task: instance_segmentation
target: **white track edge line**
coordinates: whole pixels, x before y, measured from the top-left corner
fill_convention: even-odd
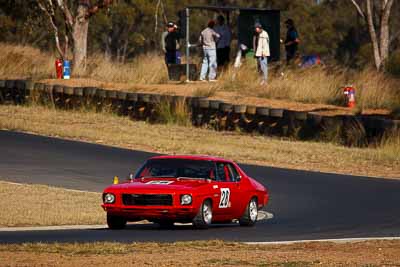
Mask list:
[[[66,230],[89,230],[104,229],[109,227],[106,225],[65,225],[63,226],[47,226],[27,227],[8,227],[0,228],[0,233],[3,232],[14,232],[33,231],[45,231]]]
[[[391,241],[400,240],[400,237],[371,237],[367,238],[352,238],[330,239],[317,239],[305,240],[283,241],[278,241],[256,242],[240,242],[248,245],[289,245],[303,243],[323,242],[342,243],[353,243],[371,241]],[[10,227],[0,228],[0,232],[13,232],[36,231],[45,231],[68,230],[89,230],[108,229],[107,225],[66,225],[64,226],[49,226],[27,227]]]
[[[287,245],[303,243],[323,242],[342,243],[353,243],[371,241],[389,241],[400,240],[400,237],[372,237],[368,238],[352,238],[330,239],[323,239],[305,240],[283,241],[279,241],[257,242],[243,242],[243,244],[252,245]]]

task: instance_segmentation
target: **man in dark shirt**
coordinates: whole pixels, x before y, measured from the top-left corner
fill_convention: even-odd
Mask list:
[[[287,33],[285,43],[286,56],[287,64],[290,64],[291,60],[295,58],[297,51],[298,47],[298,43],[300,42],[298,33],[295,27],[294,22],[291,18],[285,21],[285,22],[287,29]]]
[[[179,51],[179,35],[176,31],[176,26],[173,22],[169,22],[167,25],[167,31],[162,34],[161,46],[162,46],[163,51],[165,54],[165,61],[167,65],[172,64],[179,64],[177,54],[178,49]]]

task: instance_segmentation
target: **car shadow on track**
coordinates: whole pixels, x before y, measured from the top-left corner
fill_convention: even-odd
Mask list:
[[[202,229],[198,229],[194,227],[191,223],[183,224],[177,223],[171,226],[165,227],[167,226],[161,226],[156,223],[145,222],[143,223],[128,223],[124,229],[118,230],[112,230],[106,227],[99,229],[93,229],[91,230],[112,231],[151,231],[170,230],[183,231],[204,230]],[[238,222],[229,223],[213,224],[206,228],[210,230],[215,229],[229,229],[248,228],[252,227],[241,227]],[[257,223],[257,225],[261,225],[267,223],[266,221],[262,221]]]
[[[136,223],[134,224],[127,224],[127,225],[124,230],[143,230],[148,231],[169,230],[174,230],[185,231],[198,230],[191,224],[175,224],[171,226],[167,227],[161,226],[159,224],[155,223]],[[237,223],[231,223],[227,224],[213,224],[209,226],[209,229],[213,229],[232,228],[239,227],[241,226]],[[105,228],[105,230],[110,230],[107,228]]]
[[[176,223],[171,226],[162,226],[156,223],[152,223],[147,221],[139,221],[141,222],[128,223],[124,229],[125,230],[132,230],[130,231],[139,230],[145,230],[149,231],[162,230],[198,230],[190,223],[182,224],[184,223]],[[235,220],[230,223],[215,223],[209,226],[208,229],[232,229],[240,227],[239,222]],[[274,221],[274,217],[272,213],[265,212],[264,216],[259,217],[257,224],[261,224],[270,223]],[[102,229],[95,229],[98,230],[107,230],[114,231],[107,228]]]

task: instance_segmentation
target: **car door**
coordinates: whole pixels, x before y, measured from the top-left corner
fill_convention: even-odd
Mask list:
[[[248,197],[246,192],[245,191],[245,187],[243,184],[243,180],[234,164],[228,163],[226,163],[226,166],[229,172],[232,190],[234,193],[231,197],[231,212],[234,216],[235,218],[239,218],[243,213],[244,208],[247,206],[246,198]]]
[[[236,178],[231,170],[232,166],[229,165],[229,163],[221,162],[216,162],[216,181],[214,187],[215,192],[214,194],[215,198],[214,203],[214,214],[219,217],[223,217],[227,219],[232,218],[235,213],[240,202],[240,181],[237,181]]]

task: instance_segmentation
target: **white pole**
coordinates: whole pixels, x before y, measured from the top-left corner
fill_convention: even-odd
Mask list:
[[[189,82],[190,80],[190,64],[189,60],[190,54],[190,40],[189,36],[190,32],[189,28],[190,18],[190,13],[189,8],[186,8],[186,79],[187,77],[186,81]]]

